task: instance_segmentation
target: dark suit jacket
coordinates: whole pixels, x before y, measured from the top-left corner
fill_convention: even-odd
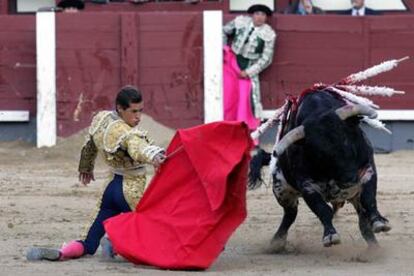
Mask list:
[[[365,15],[381,15],[381,12],[365,7]],[[341,11],[336,14],[347,15],[352,15],[352,9],[348,9],[350,10]]]

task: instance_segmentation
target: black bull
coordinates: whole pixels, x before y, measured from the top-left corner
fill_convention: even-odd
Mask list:
[[[298,199],[301,195],[305,202],[320,220],[324,228],[322,241],[324,246],[329,246],[340,243],[340,238],[332,222],[334,210],[326,203],[330,202],[334,207],[342,204],[346,201],[351,202],[357,211],[359,219],[359,227],[362,235],[369,245],[376,245],[377,241],[374,233],[391,230],[388,222],[378,211],[376,202],[377,176],[372,147],[359,126],[361,115],[376,117],[376,112],[369,107],[360,105],[347,105],[343,99],[334,93],[326,90],[307,93],[301,100],[296,111],[292,111],[285,124],[281,140],[274,149],[273,156],[277,158],[275,166],[272,170],[273,184],[273,192],[279,204],[283,207],[284,213],[282,221],[272,240],[271,248],[276,251],[284,248],[290,226],[295,221],[298,210]],[[260,149],[258,153],[252,160],[249,178],[249,184],[251,188],[256,186],[261,181],[260,170],[264,165],[268,165],[271,158],[269,154]]]

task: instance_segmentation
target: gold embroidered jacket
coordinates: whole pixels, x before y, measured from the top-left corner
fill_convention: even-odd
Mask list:
[[[136,205],[143,194],[146,185],[145,164],[152,164],[154,156],[164,151],[163,149],[157,146],[153,145],[153,141],[148,138],[146,132],[129,126],[113,111],[100,111],[93,119],[86,142],[81,151],[81,156],[79,164],[79,172],[89,173],[93,172],[96,157],[99,153],[103,158],[105,162],[111,169],[113,173],[123,175],[123,187],[124,197],[133,211]]]

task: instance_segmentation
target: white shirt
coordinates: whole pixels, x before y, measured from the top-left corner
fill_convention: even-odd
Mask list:
[[[353,8],[352,11],[352,16],[364,16],[365,14],[365,6],[359,9],[357,9]]]

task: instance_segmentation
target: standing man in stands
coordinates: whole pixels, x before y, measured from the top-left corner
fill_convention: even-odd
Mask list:
[[[352,9],[347,10],[339,13],[339,14],[356,16],[375,15],[380,15],[381,13],[375,10],[369,8],[365,6],[365,0],[351,0],[352,6],[353,6]]]
[[[83,0],[61,0],[57,5],[57,7],[61,9],[65,12],[74,13],[74,12],[78,12],[79,10],[83,10],[85,6]]]
[[[286,9],[284,13],[287,14],[307,15],[316,14],[323,14],[324,12],[320,7],[314,6],[312,0],[297,0],[290,3],[288,8]]]

